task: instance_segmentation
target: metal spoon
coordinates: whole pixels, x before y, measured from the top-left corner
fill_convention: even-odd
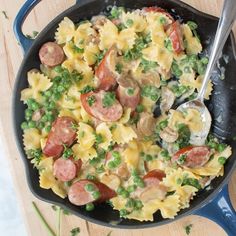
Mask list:
[[[198,110],[200,114],[203,124],[201,132],[196,132],[192,133],[190,139],[190,143],[194,145],[202,145],[204,144],[210,129],[212,119],[210,114],[207,108],[204,103],[204,96],[206,92],[208,83],[211,77],[211,74],[214,68],[215,64],[219,57],[225,43],[228,37],[233,26],[234,21],[236,17],[236,0],[225,0],[223,8],[215,37],[214,43],[212,47],[211,53],[203,82],[200,90],[196,99],[190,101],[182,104],[176,109],[180,111],[185,111],[190,108]]]

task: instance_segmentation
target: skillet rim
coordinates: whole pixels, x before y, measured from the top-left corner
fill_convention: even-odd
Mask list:
[[[46,198],[41,196],[38,192],[33,189],[32,182],[32,177],[30,173],[30,169],[27,167],[29,160],[26,156],[24,151],[21,146],[24,140],[18,138],[18,134],[17,129],[19,128],[16,121],[18,119],[16,114],[17,90],[23,69],[26,63],[29,59],[29,56],[33,50],[35,45],[45,37],[44,32],[46,32],[48,28],[52,27],[59,19],[69,14],[79,7],[93,3],[89,0],[85,0],[79,6],[75,5],[64,11],[57,16],[47,25],[43,29],[38,36],[33,42],[30,48],[24,57],[19,68],[14,84],[12,99],[12,119],[14,130],[14,139],[22,160],[23,158],[24,167],[26,175],[27,183],[31,192],[32,192],[34,196],[43,201],[51,204],[55,204],[63,208],[68,210],[77,216],[87,221],[100,225],[112,228],[127,229],[141,229],[154,227],[164,225],[175,221],[191,214],[192,214],[212,201],[221,190],[225,184],[227,184],[233,172],[236,168],[236,160],[234,163],[229,172],[224,174],[222,182],[208,196],[197,205],[193,207],[190,206],[186,212],[179,214],[173,219],[164,219],[158,222],[150,222],[139,225],[140,224],[135,225],[135,224],[130,225],[118,224],[116,225],[92,218],[76,211],[69,207],[55,200],[50,200]],[[195,8],[183,2],[179,1],[171,0],[167,1],[178,5],[185,10],[191,12],[199,17],[203,17],[206,19],[217,21],[220,19],[216,17],[198,10]],[[233,50],[234,57],[236,58],[236,44],[233,32],[231,31],[230,35],[230,39]]]

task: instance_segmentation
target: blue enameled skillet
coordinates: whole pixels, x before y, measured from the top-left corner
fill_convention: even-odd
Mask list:
[[[101,12],[106,11],[107,7],[115,4],[130,9],[135,9],[147,6],[158,6],[163,8],[170,12],[175,17],[186,21],[191,20],[196,22],[199,26],[198,31],[206,53],[209,52],[216,30],[218,19],[214,17],[201,12],[179,1],[173,0],[122,0],[118,1],[108,0],[81,0],[74,6],[62,13],[46,26],[45,28],[34,41],[27,39],[22,33],[21,28],[25,18],[33,7],[40,1],[38,0],[27,0],[19,12],[15,20],[14,27],[15,34],[25,53],[25,56],[18,73],[15,84],[13,103],[13,123],[15,131],[15,135],[20,153],[24,162],[29,187],[34,195],[44,201],[61,206],[69,210],[74,214],[84,219],[101,225],[120,228],[141,228],[152,227],[166,224],[173,221],[169,219],[163,219],[159,212],[155,213],[153,222],[141,222],[134,220],[119,219],[119,212],[114,210],[107,204],[103,204],[96,206],[95,210],[91,212],[87,212],[84,207],[78,207],[72,204],[66,199],[62,199],[54,194],[52,191],[43,189],[39,187],[39,178],[37,169],[34,169],[25,155],[22,140],[22,132],[20,125],[24,119],[24,113],[25,107],[20,100],[20,94],[21,90],[27,87],[27,72],[33,68],[39,68],[40,63],[38,55],[39,49],[43,43],[54,40],[54,34],[59,22],[66,16],[76,22],[85,19],[90,19],[93,15],[97,15]],[[190,214],[203,215],[215,221],[222,226],[229,235],[236,235],[236,214],[230,202],[227,183],[236,165],[236,142],[232,140],[236,133],[236,49],[233,34],[231,32],[223,51],[226,60],[221,59],[220,63],[225,69],[225,80],[219,80],[219,71],[213,75],[213,79],[215,86],[213,95],[208,103],[208,107],[213,117],[213,121],[212,130],[214,134],[233,147],[233,156],[229,159],[225,165],[225,172],[224,176],[213,180],[208,190],[203,190],[197,194],[191,202],[190,207],[180,211],[175,220]]]

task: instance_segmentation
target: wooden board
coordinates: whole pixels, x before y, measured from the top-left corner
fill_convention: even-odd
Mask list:
[[[12,130],[11,122],[11,96],[15,77],[23,57],[21,49],[16,41],[12,31],[12,25],[15,17],[24,0],[0,0],[0,11],[6,11],[9,19],[5,19],[4,15],[0,13],[0,70],[1,74],[0,81],[0,102],[1,106],[0,113],[0,134],[3,139],[6,154],[5,158],[9,163],[21,209],[29,235],[40,236],[46,236],[47,234],[32,209],[31,202],[35,200],[49,222],[54,228],[56,219],[55,214],[50,205],[34,198],[27,185],[24,171],[24,167],[16,147]],[[214,232],[214,236],[221,236],[226,235],[220,227],[208,219],[196,216],[190,216],[173,223],[163,226],[150,229],[140,230],[117,230],[104,227],[89,223],[75,216],[67,216],[63,218],[61,235],[66,236],[72,228],[76,226],[81,228],[81,235],[86,236],[88,235],[93,236],[97,235],[105,236],[108,232],[112,231],[112,236],[129,236],[160,235],[185,235],[183,227],[191,222],[194,226],[190,235],[196,235],[207,236]],[[39,31],[58,14],[73,4],[74,0],[43,0],[32,12],[27,19],[24,25],[24,32],[31,34],[33,30]],[[202,0],[184,0],[188,3],[201,10],[214,15],[219,15],[223,0],[208,1]],[[236,206],[236,186],[231,183],[236,182],[236,172],[230,183],[230,193],[234,206]],[[233,31],[236,33],[236,26]]]

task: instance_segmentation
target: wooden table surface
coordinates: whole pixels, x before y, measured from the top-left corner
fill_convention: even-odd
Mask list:
[[[35,214],[32,208],[31,202],[35,201],[45,216],[51,226],[55,228],[55,223],[56,219],[55,214],[50,205],[34,198],[27,185],[24,171],[24,167],[16,147],[12,130],[11,119],[11,100],[12,90],[16,74],[23,58],[22,52],[13,34],[12,27],[15,16],[25,0],[0,0],[0,73],[0,102],[1,106],[0,111],[0,134],[3,139],[6,154],[5,158],[9,163],[9,167],[14,180],[15,187],[20,206],[29,235],[36,236],[46,236],[47,234]],[[190,235],[198,235],[205,236],[209,235],[220,236],[226,235],[222,228],[211,221],[202,217],[194,216],[189,216],[170,224],[164,226],[142,230],[117,230],[99,226],[85,221],[77,217],[72,216],[63,216],[62,222],[62,230],[61,235],[64,236],[70,235],[69,232],[73,227],[80,227],[81,231],[80,235],[85,236],[105,236],[112,230],[111,236],[128,236],[161,235],[165,236],[172,235],[185,235],[184,226],[190,224],[194,224]],[[58,14],[75,3],[73,0],[43,0],[31,13],[25,23],[23,28],[25,33],[31,34],[34,30],[39,31]],[[205,12],[215,15],[219,15],[223,0],[214,0],[209,1],[203,0],[184,0],[188,3]],[[230,181],[230,193],[234,206],[236,206],[236,185],[231,183],[236,182],[236,172]],[[8,19],[5,18],[1,11],[6,11]],[[236,27],[234,27],[234,33],[236,33]]]

